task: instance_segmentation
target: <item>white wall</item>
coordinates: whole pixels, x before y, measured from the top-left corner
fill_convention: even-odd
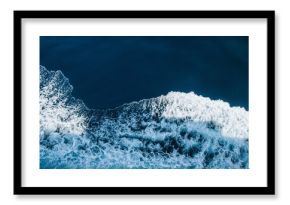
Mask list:
[[[0,1],[0,61],[1,65],[0,84],[0,114],[1,112],[0,125],[1,130],[0,139],[0,164],[1,168],[0,177],[0,204],[48,204],[61,205],[85,204],[164,204],[168,205],[173,204],[225,204],[287,204],[290,200],[289,183],[290,185],[290,160],[288,160],[290,139],[286,130],[288,127],[288,121],[287,116],[290,112],[289,108],[290,102],[290,80],[288,80],[290,72],[290,67],[288,58],[287,46],[290,46],[290,28],[289,24],[290,18],[289,6],[287,4],[287,0],[274,1],[268,0],[259,1],[247,0],[203,0],[194,2],[193,0],[185,1],[168,0],[164,1],[150,0],[145,0],[141,2],[132,0],[107,0],[103,2],[83,0],[84,1],[74,0],[67,1],[55,0],[40,1],[34,0],[16,0],[4,1]],[[136,196],[25,196],[13,196],[13,82],[12,78],[13,72],[13,10],[56,10],[62,10],[130,10],[220,10],[276,10],[276,101],[276,161],[276,196],[144,196],[140,197]]]

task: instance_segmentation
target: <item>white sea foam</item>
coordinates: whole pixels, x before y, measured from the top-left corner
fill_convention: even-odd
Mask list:
[[[212,100],[192,93],[170,92],[166,95],[158,97],[125,104],[114,109],[102,110],[89,110],[82,101],[76,99],[71,96],[73,87],[69,84],[69,80],[59,71],[49,71],[41,65],[40,91],[40,168],[47,168],[248,168],[248,113],[244,108],[232,107],[227,103],[220,100]]]
[[[45,132],[49,133],[57,131],[61,133],[68,134],[77,134],[79,135],[83,133],[85,129],[85,116],[81,112],[82,107],[82,103],[78,103],[70,104],[69,102],[73,88],[69,83],[69,80],[63,75],[61,71],[47,71],[46,67],[40,66],[41,73],[40,78],[41,86],[39,103],[40,101],[40,128]]]
[[[166,101],[167,103],[166,107],[162,114],[163,118],[182,118],[180,119],[188,118],[194,122],[202,123],[206,123],[211,122],[220,128],[221,134],[226,137],[248,138],[248,112],[244,108],[238,107],[231,107],[228,103],[221,100],[212,100],[208,98],[196,95],[192,92],[188,93],[176,92],[169,92],[167,95],[159,97],[158,100],[159,102]],[[159,106],[154,106],[153,113],[158,107]]]

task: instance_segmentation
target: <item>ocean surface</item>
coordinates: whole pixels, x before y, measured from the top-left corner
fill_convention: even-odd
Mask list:
[[[83,101],[72,96],[73,88],[69,81],[60,70],[55,71],[49,70],[45,66],[40,66],[40,169],[47,169],[245,169],[249,168],[248,111],[241,107],[231,107],[228,103],[221,100],[215,100],[198,95],[193,92],[170,92],[158,97],[127,103],[112,109],[98,109],[88,108]]]
[[[249,36],[40,36],[40,64],[54,71],[61,70],[74,86],[73,96],[84,101],[89,108],[102,109],[114,108],[123,104],[164,95],[171,91],[188,93],[192,91],[196,94],[209,97],[213,100],[221,99],[227,102],[232,106],[241,106],[248,110],[248,105],[249,53]]]

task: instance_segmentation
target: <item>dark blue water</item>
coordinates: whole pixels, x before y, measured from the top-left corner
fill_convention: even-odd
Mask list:
[[[81,99],[91,108],[112,108],[130,102],[162,95],[172,91],[188,92],[193,91],[198,94],[215,99],[221,99],[228,102],[233,106],[241,106],[248,109],[248,37],[244,36],[227,37],[161,36],[154,36],[138,37],[134,36],[122,37],[65,37],[41,36],[40,41],[40,64],[51,70],[61,70],[69,79],[74,88],[73,95]]]

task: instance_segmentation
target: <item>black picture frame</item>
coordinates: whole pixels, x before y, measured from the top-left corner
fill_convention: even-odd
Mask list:
[[[195,195],[251,195],[271,195],[275,194],[275,12],[273,11],[14,11],[14,194],[19,195],[46,195],[50,194],[59,195],[93,195],[125,195]],[[265,187],[24,187],[22,184],[22,137],[22,129],[23,125],[21,120],[22,114],[22,80],[21,80],[23,72],[22,67],[22,55],[21,51],[22,47],[22,19],[30,19],[32,18],[44,19],[55,18],[140,18],[144,19],[149,18],[214,18],[225,19],[229,18],[236,19],[266,19],[267,23],[267,186]]]

